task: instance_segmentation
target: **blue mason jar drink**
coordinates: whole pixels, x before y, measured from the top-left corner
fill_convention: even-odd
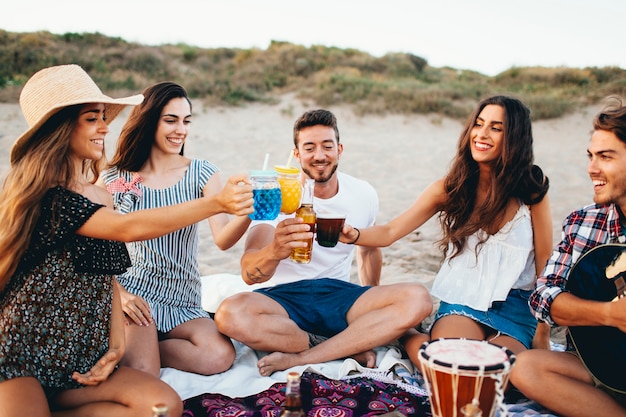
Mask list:
[[[254,212],[248,215],[253,220],[274,220],[280,212],[282,201],[280,187],[277,177],[277,173],[272,170],[263,170],[259,171],[255,170],[250,172],[250,180],[253,188],[254,204]]]

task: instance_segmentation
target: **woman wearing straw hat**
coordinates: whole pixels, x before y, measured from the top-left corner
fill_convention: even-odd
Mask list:
[[[214,322],[201,305],[201,282],[198,262],[199,224],[194,224],[155,239],[127,244],[133,266],[120,276],[122,307],[128,319],[126,330],[127,349],[122,363],[158,376],[162,367],[169,367],[185,371],[208,375],[224,372],[230,368],[235,358],[235,349],[230,339],[219,333]],[[133,109],[121,132],[116,151],[111,161],[111,168],[103,172],[101,178],[113,196],[115,208],[123,213],[175,204],[218,192],[222,185],[217,167],[206,160],[187,158],[183,153],[192,117],[192,104],[185,89],[174,82],[161,82],[148,87],[143,91],[144,101]],[[227,214],[221,213],[208,219],[215,243],[222,251],[232,247],[246,231],[250,221],[249,216],[239,216],[229,219]]]
[[[65,415],[148,416],[156,402],[166,402],[172,416],[182,415],[182,402],[171,388],[154,376],[118,364],[125,351],[124,323],[115,276],[131,265],[123,241],[151,239],[222,212],[246,214],[252,211],[252,191],[245,178],[232,178],[221,193],[167,208],[141,211],[124,215],[112,209],[112,199],[106,191],[94,184],[104,157],[104,139],[110,122],[128,105],[137,105],[143,100],[141,95],[116,100],[104,95],[90,77],[76,64],[45,68],[32,76],[21,91],[20,104],[29,127],[15,142],[10,154],[11,166],[0,192],[0,254],[0,399],[2,416],[44,416],[63,409]]]

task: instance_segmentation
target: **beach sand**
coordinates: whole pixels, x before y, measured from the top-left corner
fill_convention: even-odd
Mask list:
[[[435,115],[411,115],[357,116],[348,106],[328,108],[338,117],[340,137],[345,149],[340,162],[340,170],[371,182],[379,194],[380,204],[378,223],[385,223],[408,207],[426,186],[444,174],[454,154],[462,122]],[[287,95],[276,105],[253,104],[235,108],[208,108],[200,101],[194,101],[191,132],[186,144],[186,156],[208,159],[220,168],[223,182],[231,175],[261,168],[266,153],[270,153],[270,165],[286,164],[292,146],[292,122],[305,111],[315,107]],[[554,223],[554,241],[558,243],[562,221],[569,212],[592,201],[592,187],[586,172],[587,161],[586,150],[593,116],[602,106],[596,105],[560,119],[534,122],[533,126],[536,162],[550,178],[551,185],[549,193]],[[381,284],[416,280],[429,286],[438,269],[441,255],[434,243],[439,238],[439,226],[435,218],[421,228],[383,250],[384,260]],[[243,239],[229,251],[220,251],[214,244],[207,221],[201,226],[200,269],[203,275],[222,273],[239,274],[239,261],[243,248]],[[9,152],[14,141],[27,127],[17,104],[0,103],[0,173],[4,174],[9,164]],[[106,145],[108,156],[112,154],[119,131],[128,114],[128,109],[112,122]],[[353,280],[357,282],[356,267],[353,267]]]

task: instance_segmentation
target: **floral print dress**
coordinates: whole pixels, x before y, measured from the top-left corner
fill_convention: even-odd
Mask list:
[[[124,243],[88,238],[75,233],[102,205],[95,204],[83,196],[61,187],[55,187],[48,191],[42,201],[41,212],[28,248],[14,274],[0,296],[0,382],[19,377],[36,377],[48,395],[59,390],[80,387],[71,377],[74,371],[85,373],[108,351],[114,276],[125,271],[131,265]]]

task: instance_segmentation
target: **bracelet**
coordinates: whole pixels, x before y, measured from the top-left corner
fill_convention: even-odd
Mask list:
[[[355,244],[358,240],[360,237],[360,231],[359,229],[355,227],[354,230],[358,231],[357,232],[357,237],[351,242],[347,242],[347,244]]]

